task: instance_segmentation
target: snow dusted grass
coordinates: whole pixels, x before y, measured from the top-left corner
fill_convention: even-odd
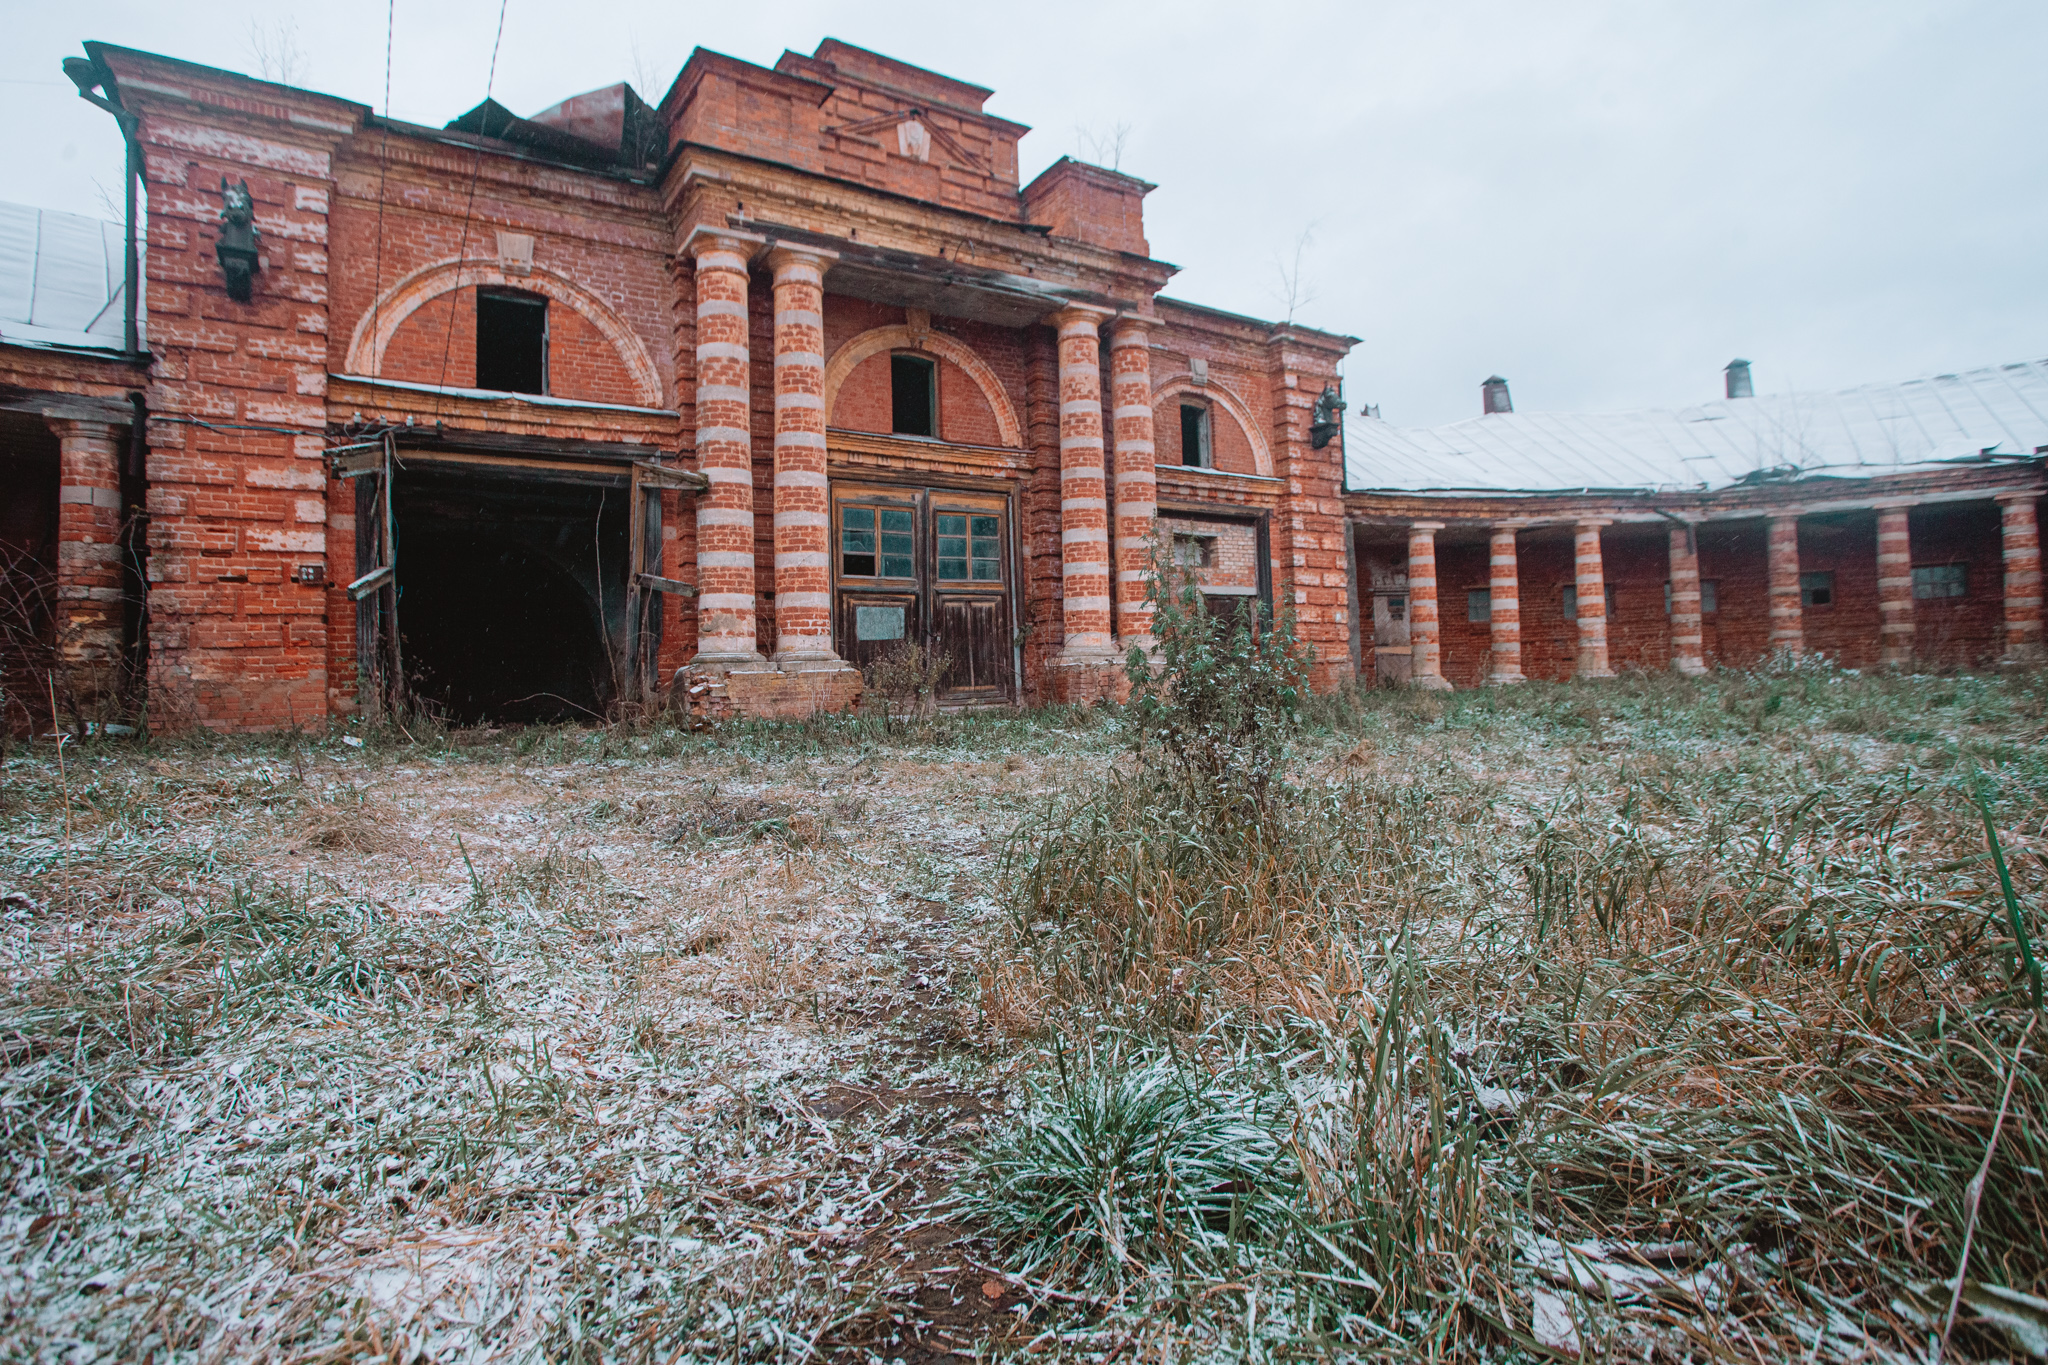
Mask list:
[[[1918,1361],[2048,1354],[2048,1069],[2032,953],[2048,928],[2048,773],[2041,678],[1863,679],[1812,663],[1695,684],[1665,678],[1455,695],[1369,694],[1321,706],[1286,797],[1259,821],[1231,824],[1159,772],[1121,772],[1033,819],[1013,851],[1012,920],[982,969],[992,1016],[1041,1055],[1022,1113],[990,1134],[963,1195],[1025,1281],[1070,1295],[1036,1344],[1101,1358],[1353,1358]],[[1948,1313],[1966,1241],[1972,1246],[1952,1332]]]
[[[688,733],[544,731],[459,743],[234,741],[73,752],[64,782],[47,752],[14,756],[0,803],[0,908],[5,914],[0,1150],[8,1181],[0,1225],[0,1356],[65,1360],[659,1360],[895,1356],[963,1313],[939,1198],[955,1145],[978,1124],[992,1078],[965,1058],[976,1015],[963,944],[991,914],[993,846],[1026,805],[1099,765],[1106,740],[1088,717],[1027,721],[998,717],[941,720],[894,737],[857,724]]]
[[[2048,1327],[2048,1064],[2015,928],[2041,941],[2048,874],[2048,694],[2039,678],[1863,679],[1809,666],[1774,673],[1319,701],[1292,759],[1280,823],[1230,839],[1143,793],[1115,717],[1099,712],[737,727],[709,736],[655,729],[203,742],[73,752],[63,783],[48,751],[16,751],[0,785],[0,1356],[76,1360],[933,1360],[944,1358],[1927,1360],[1942,1333],[1967,1227],[1973,1246],[1946,1359],[2017,1357]],[[1988,853],[1981,797],[2008,867],[2010,904]],[[1973,1226],[1969,1190],[2005,1108]]]

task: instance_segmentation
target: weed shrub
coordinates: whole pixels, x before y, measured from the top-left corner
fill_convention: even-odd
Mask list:
[[[2035,996],[2048,887],[2048,759],[2012,735],[2039,734],[2044,711],[2037,680],[1860,678],[1809,660],[1698,682],[1661,678],[1425,698],[1361,693],[1268,712],[1228,747],[1284,753],[1306,723],[1341,760],[1275,762],[1253,800],[1228,761],[1202,766],[1209,730],[1145,719],[1146,747],[1090,794],[1044,811],[1011,848],[1012,924],[983,976],[990,1015],[1040,1052],[1041,1077],[1013,1128],[992,1137],[963,1193],[1020,1269],[1097,1305],[1059,1328],[1068,1345],[1100,1350],[1492,1359],[1522,1349],[1625,1359],[1924,1360],[2037,1354],[2048,1314],[2048,1072]],[[1179,1133],[1224,1120],[1247,1127],[1240,1150],[1285,1154],[1229,1173],[1183,1157]],[[1224,1197],[1241,1216],[1220,1239],[1214,1217]],[[1152,693],[1166,707],[1178,681],[1169,666]]]

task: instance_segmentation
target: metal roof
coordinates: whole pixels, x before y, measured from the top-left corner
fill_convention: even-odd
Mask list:
[[[1836,392],[1795,393],[1722,400],[1687,408],[1602,414],[1494,413],[1432,428],[1399,428],[1370,416],[1346,423],[1346,484],[1349,489],[1431,493],[1710,490],[1757,480],[1756,476],[1866,478],[1987,457],[2031,458],[2048,446],[2048,359],[1896,383],[1868,385]]]
[[[124,226],[83,216],[0,202],[0,343],[121,350],[124,339]]]

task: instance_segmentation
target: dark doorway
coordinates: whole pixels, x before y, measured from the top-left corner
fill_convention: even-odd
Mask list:
[[[0,414],[0,693],[7,703],[0,724],[19,735],[49,724],[49,711],[44,683],[53,660],[60,470],[60,444],[42,417],[8,412]]]
[[[571,478],[512,467],[411,460],[397,477],[394,490],[400,623],[407,674],[414,694],[458,724],[551,722],[602,717],[616,694],[615,660],[627,626],[624,589],[629,541],[629,480],[597,473]]]

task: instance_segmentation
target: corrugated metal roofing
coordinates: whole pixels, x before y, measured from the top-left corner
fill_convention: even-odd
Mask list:
[[[1871,477],[1984,456],[2030,457],[2048,445],[2048,359],[1827,393],[1796,393],[1717,401],[1687,408],[1603,414],[1535,413],[1490,414],[1434,428],[1400,428],[1366,416],[1346,423],[1347,485],[1350,489],[1416,492],[1560,492],[1578,490],[1722,489],[1763,471],[1782,471],[1789,477]]]
[[[121,224],[14,204],[0,203],[0,341],[15,344],[121,349],[124,337],[124,231]]]

